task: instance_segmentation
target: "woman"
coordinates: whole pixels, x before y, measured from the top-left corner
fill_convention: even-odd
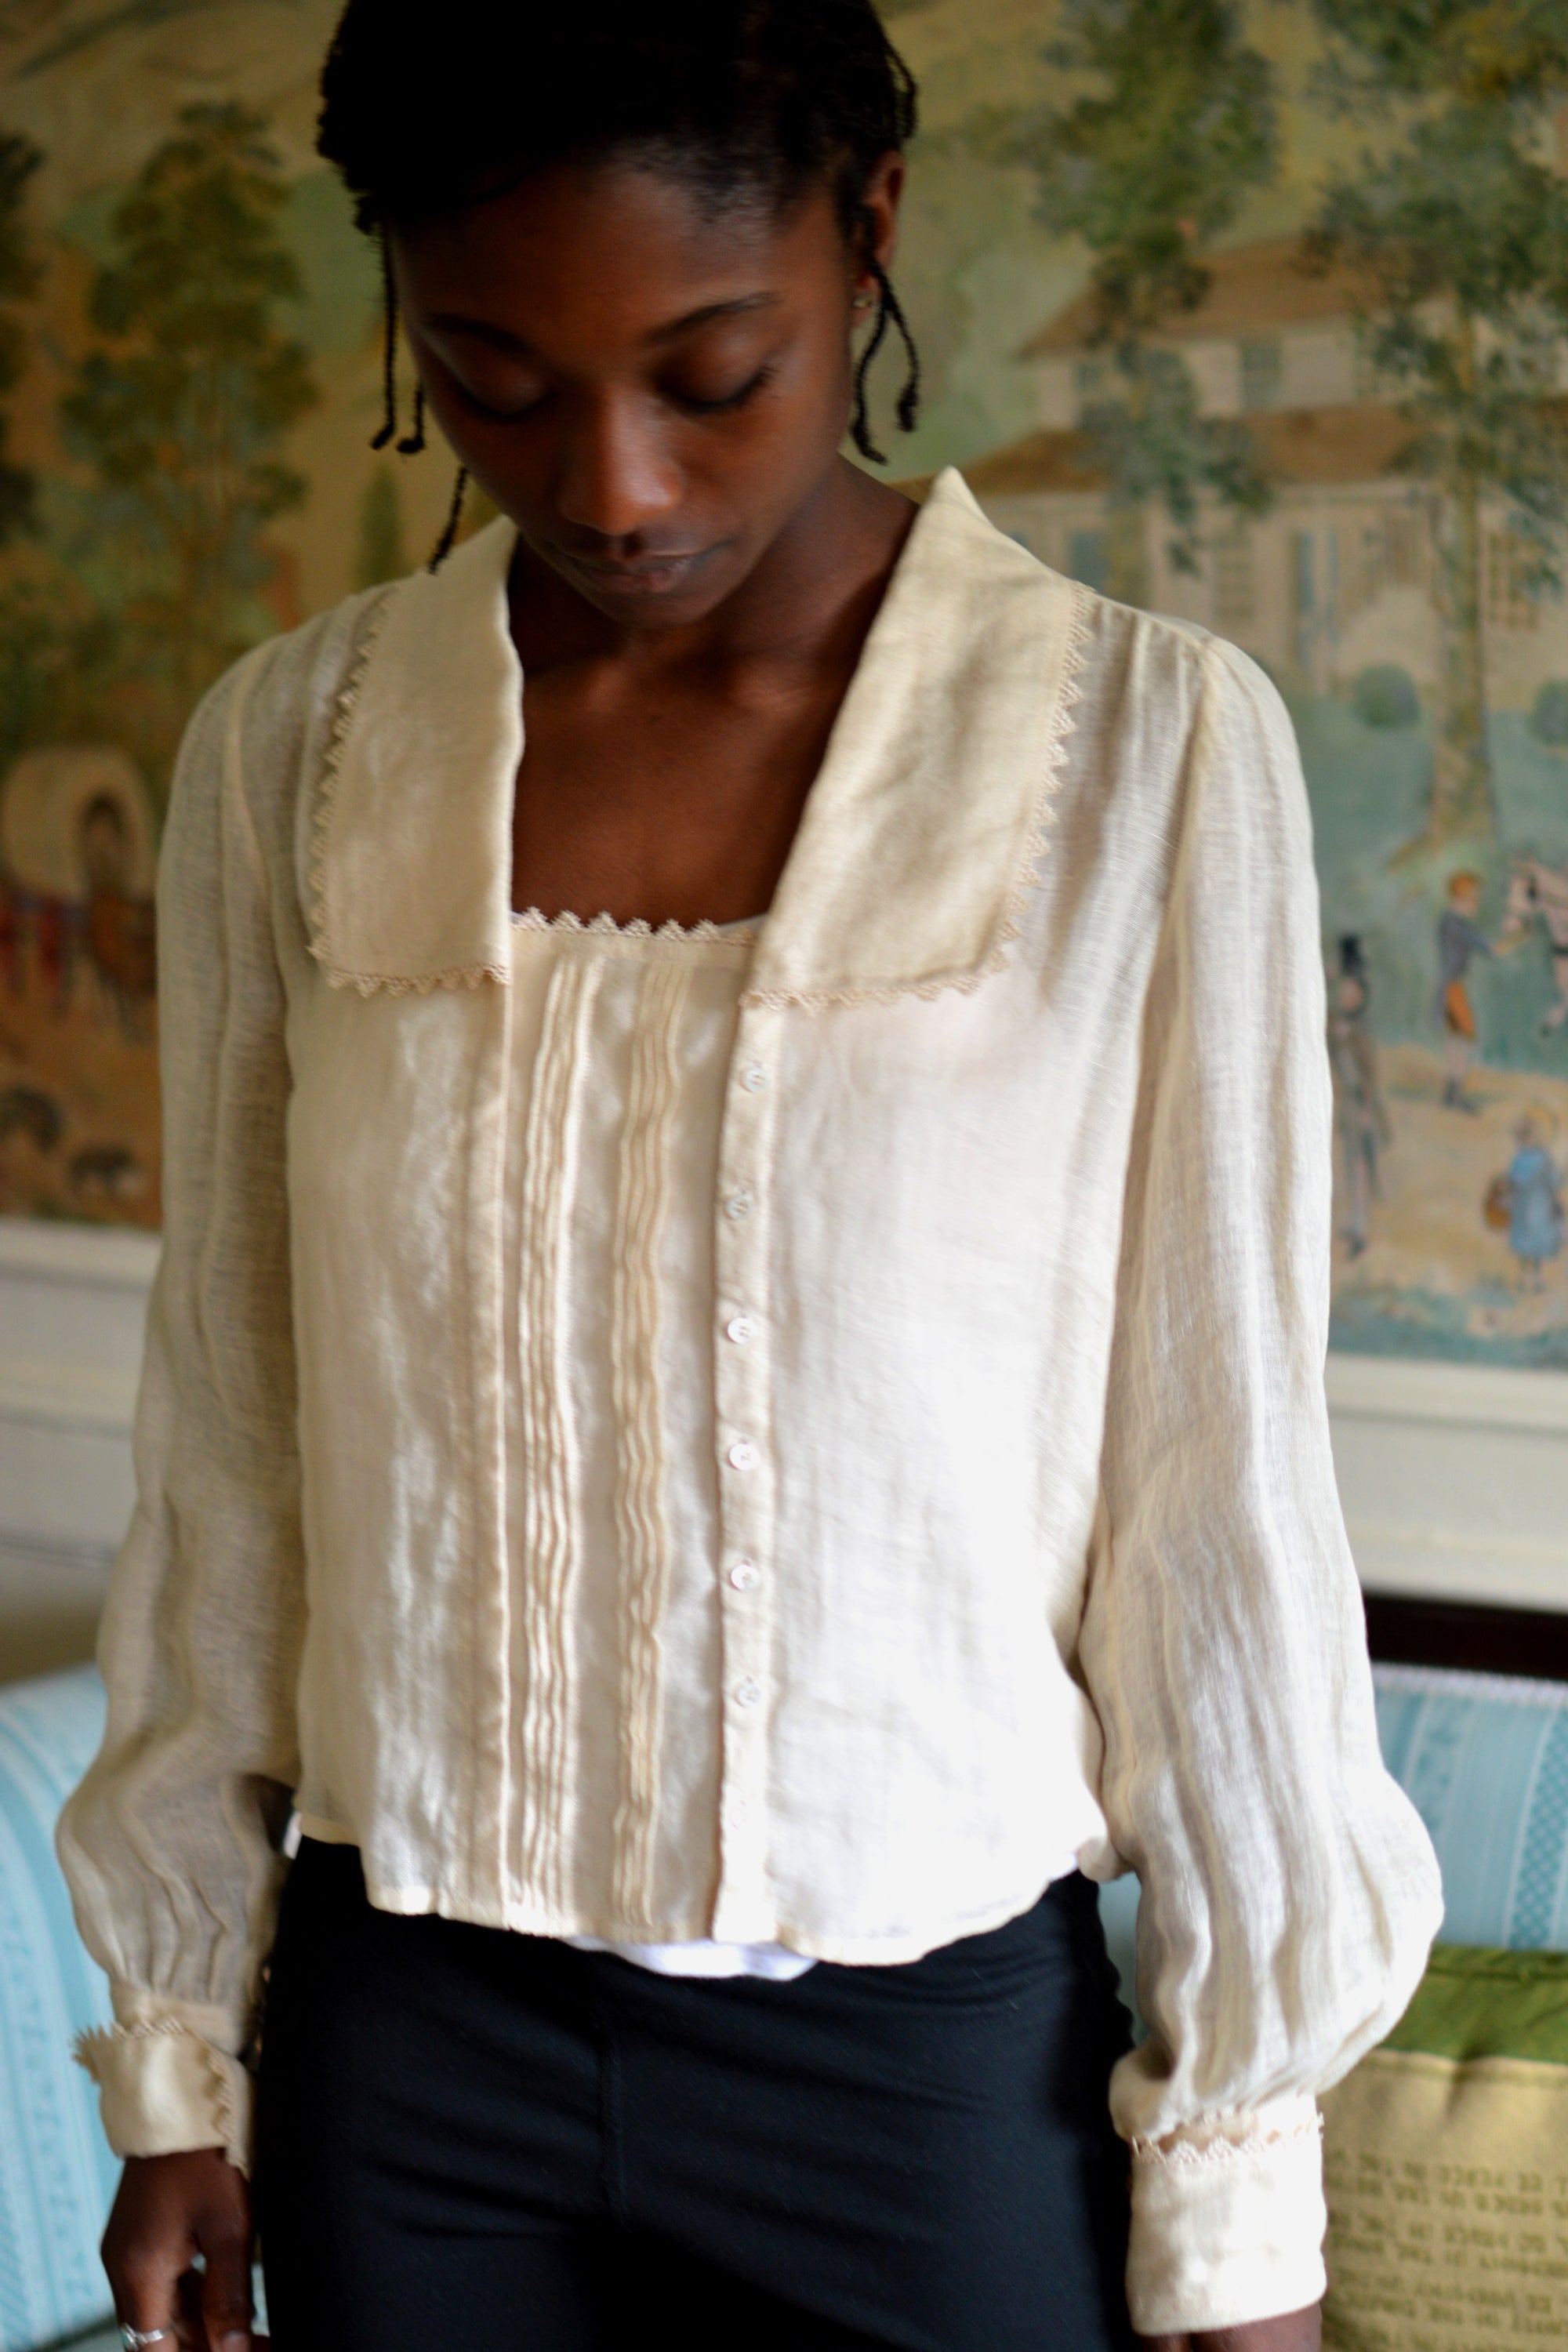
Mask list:
[[[322,139],[383,246],[425,399],[501,517],[439,565],[253,654],[208,698],[184,747],[163,861],[168,1222],[140,1416],[140,1506],[104,1624],[109,1729],[61,1832],[85,1933],[112,1977],[118,2026],[86,2050],[126,2172],[106,2247],[121,2317],[142,2343],[170,2331],[199,2251],[209,2340],[247,2342],[250,2072],[266,1961],[255,2172],[271,2321],[281,2347],[594,2346],[661,2321],[695,2343],[958,2347],[1313,2344],[1323,2221],[1315,2093],[1387,2029],[1418,1977],[1438,1905],[1430,1848],[1378,1761],[1358,1597],[1336,1505],[1322,1402],[1330,1102],[1307,815],[1290,730],[1267,682],[1229,649],[1092,597],[994,532],[952,474],[920,511],[838,455],[858,394],[853,331],[900,323],[888,278],[913,93],[867,0],[686,0],[575,14],[352,0],[327,68]],[[1145,2045],[1129,2053],[1089,1879],[1139,1871]]]

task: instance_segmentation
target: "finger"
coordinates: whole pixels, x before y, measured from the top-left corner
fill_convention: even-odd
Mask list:
[[[204,2245],[206,2262],[202,2295],[202,2315],[206,2329],[205,2342],[211,2352],[252,2352],[252,2307],[249,2235],[227,2227],[206,2236]]]
[[[110,2266],[106,2257],[118,2321],[144,2335],[165,2332],[170,2341],[165,2352],[172,2352],[178,2318],[176,2284],[173,2265],[160,2261],[155,2255],[121,2258]]]

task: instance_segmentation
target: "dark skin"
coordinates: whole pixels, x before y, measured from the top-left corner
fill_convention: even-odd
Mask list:
[[[512,900],[517,908],[685,924],[744,919],[769,907],[845,692],[914,517],[910,503],[840,457],[850,404],[852,331],[874,283],[862,249],[849,246],[827,188],[814,188],[781,215],[757,205],[707,213],[675,176],[617,163],[551,171],[468,211],[394,234],[405,326],[432,406],[454,448],[521,533],[510,581],[510,625],[524,671],[526,745],[515,797]],[[212,2148],[128,2162],[103,2244],[119,2314],[142,2330],[172,2326],[183,2345],[249,2352],[250,2203],[245,2178]],[[1152,2352],[1317,2352],[1317,2309],[1215,2332],[1144,2339]],[[867,191],[873,252],[890,263],[903,174],[899,157],[887,156]]]

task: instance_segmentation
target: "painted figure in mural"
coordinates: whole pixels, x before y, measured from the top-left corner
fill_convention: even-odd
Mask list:
[[[1554,1125],[1550,1113],[1539,1105],[1531,1105],[1515,1122],[1511,1132],[1517,1148],[1507,1172],[1510,1249],[1519,1261],[1521,1287],[1527,1292],[1538,1292],[1544,1287],[1544,1265],[1561,1253],[1564,1237],[1563,1174],[1551,1150]]]
[[[1372,1202],[1379,1195],[1378,1154],[1390,1139],[1390,1125],[1378,1076],[1376,1044],[1371,1028],[1369,980],[1360,937],[1347,934],[1340,942],[1340,970],[1331,988],[1328,1030],[1346,1201],[1345,1235],[1351,1256],[1359,1256],[1367,1246]]]
[[[1511,872],[1501,939],[1509,943],[1521,941],[1539,919],[1549,943],[1555,997],[1538,1023],[1538,1034],[1544,1038],[1555,1034],[1568,1020],[1568,866],[1553,867],[1535,856],[1516,859]]]
[[[36,745],[14,761],[0,786],[0,985],[14,1011],[0,1076],[7,1087],[47,1096],[61,1121],[58,1150],[41,1154],[18,1131],[0,1156],[0,1203],[102,1222],[156,1216],[155,985],[153,819],[142,776],[125,751],[110,743]]]
[[[1437,926],[1438,984],[1435,1010],[1445,1034],[1445,1083],[1442,1100],[1447,1107],[1475,1114],[1480,1108],[1466,1086],[1478,1041],[1478,1024],[1467,978],[1476,958],[1491,960],[1497,951],[1477,922],[1482,880],[1471,871],[1459,871],[1449,878],[1447,904]]]
[[[1236,647],[1068,582],[997,530],[952,469],[917,503],[881,480],[873,360],[904,346],[894,415],[913,427],[921,375],[892,275],[915,89],[870,0],[608,0],[591,7],[350,0],[324,73],[321,137],[377,247],[387,303],[381,447],[421,446],[427,410],[462,468],[433,562],[251,653],[205,699],[182,751],[159,866],[168,1211],[136,1444],[141,1500],[104,1617],[110,1728],[58,1834],[84,1934],[111,1975],[115,2021],[83,2044],[125,2172],[103,2244],[121,2323],[162,2347],[197,2305],[223,2352],[252,2343],[248,2258],[258,2228],[279,2352],[423,2352],[433,2344],[576,2352],[658,2334],[792,2352],[1317,2352],[1325,2282],[1319,2094],[1393,2027],[1421,1976],[1442,1903],[1430,1841],[1380,1761],[1363,1604],[1337,1500],[1323,1382],[1333,1146],[1319,912],[1301,759],[1279,692]],[[1138,1874],[1144,2042],[1117,2000],[1095,1881]],[[470,474],[495,514],[461,536]],[[399,325],[418,381],[404,435]]]
[[[86,934],[89,957],[106,1003],[128,1038],[139,1039],[144,1031],[146,1012],[155,994],[156,973],[154,911],[152,900],[137,897],[130,888],[132,844],[122,801],[113,793],[98,793],[89,803],[81,818],[81,863],[87,884]]]

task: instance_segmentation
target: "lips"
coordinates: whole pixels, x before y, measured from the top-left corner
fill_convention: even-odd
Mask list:
[[[598,590],[628,596],[668,593],[686,583],[695,571],[704,563],[714,551],[706,549],[662,551],[625,562],[569,554],[565,560],[572,572]]]

